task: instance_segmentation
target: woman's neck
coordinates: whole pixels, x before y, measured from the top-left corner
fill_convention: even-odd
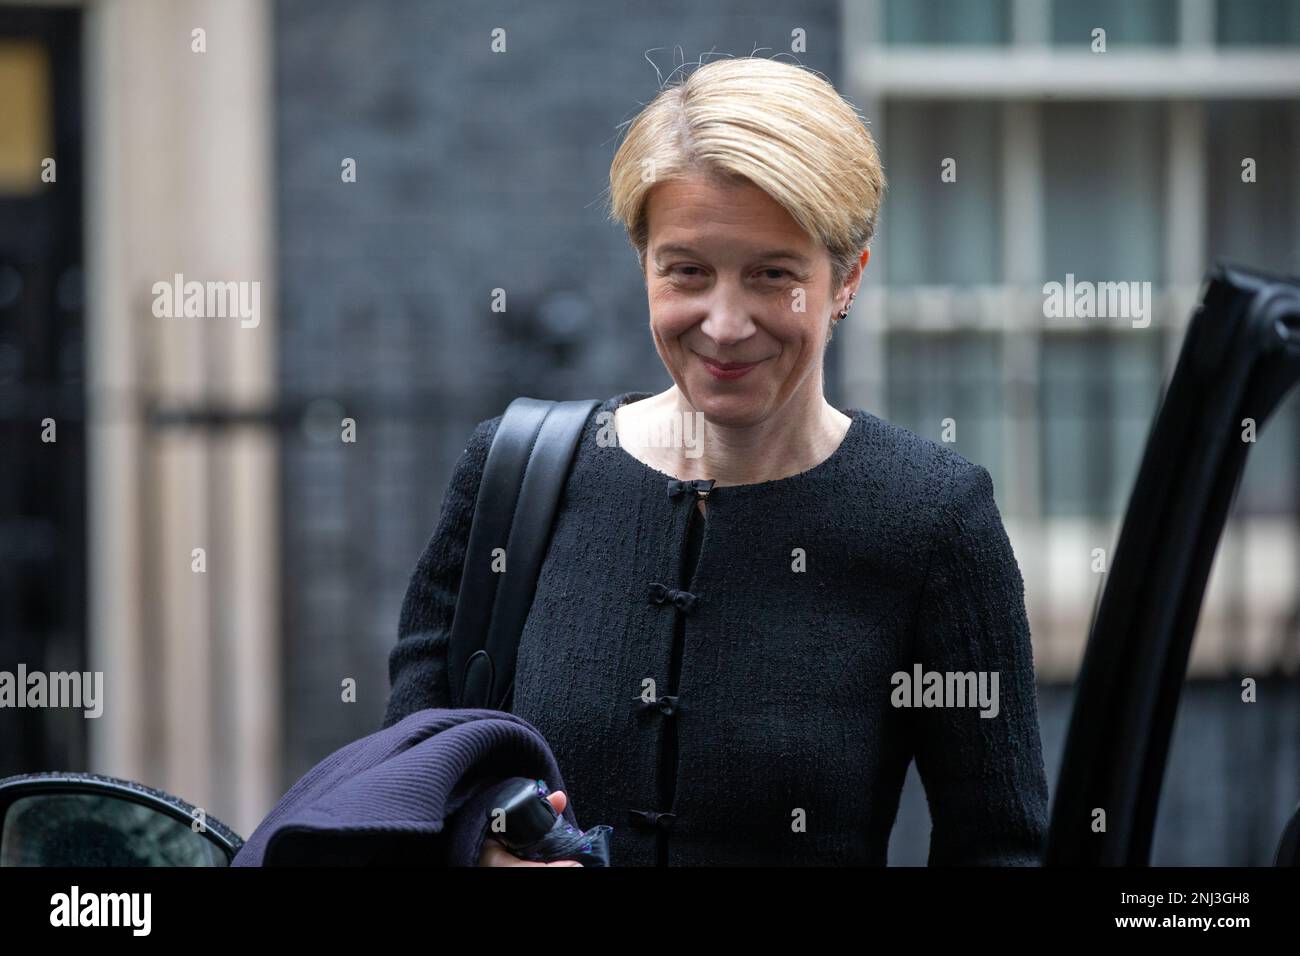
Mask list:
[[[711,423],[695,410],[675,385],[660,394],[622,407],[616,411],[615,422],[620,444],[643,463],[684,480],[711,477],[719,486],[762,483],[805,472],[829,458],[843,441],[852,419],[832,407],[818,391],[805,400],[792,399],[779,412],[752,426],[732,427]],[[640,444],[643,435],[682,435],[682,442],[669,445]]]

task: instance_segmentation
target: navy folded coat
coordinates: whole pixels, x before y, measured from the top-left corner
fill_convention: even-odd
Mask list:
[[[428,708],[416,711],[395,724],[344,746],[316,765],[289,790],[249,838],[233,861],[234,866],[390,864],[476,866],[486,832],[487,817],[499,794],[525,780],[543,779],[549,790],[565,789],[560,771],[546,742],[532,723],[508,713],[493,710]],[[577,826],[571,804],[562,813],[570,825]]]

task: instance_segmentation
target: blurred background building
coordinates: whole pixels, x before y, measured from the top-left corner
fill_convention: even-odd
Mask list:
[[[618,130],[685,58],[783,54],[828,76],[863,112],[881,146],[890,185],[859,304],[832,344],[827,385],[836,404],[865,408],[937,441],[953,418],[958,453],[987,467],[1027,585],[1049,779],[1054,784],[1088,625],[1104,575],[1092,571],[1093,548],[1113,549],[1145,439],[1207,265],[1217,257],[1300,276],[1300,0],[885,0],[632,5],[218,0],[91,0],[0,5],[0,669],[104,670],[107,705],[97,721],[59,710],[0,712],[0,773],[89,768],[174,791],[247,834],[293,780],[333,749],[378,728],[388,688],[386,664],[410,571],[434,526],[449,472],[476,422],[500,413],[514,396],[597,397],[670,384],[649,340],[643,284],[627,240],[600,207]],[[1300,395],[1292,394],[1259,436],[1214,565],[1170,759],[1152,861],[1168,864],[1267,864],[1300,785]],[[1044,319],[1042,285],[1074,279],[1152,283],[1152,323]],[[179,274],[197,281],[260,282],[261,321],[156,317],[153,284]],[[923,791],[912,771],[891,848],[891,863],[924,863],[929,827]],[[1240,704],[1240,677],[1259,679],[1261,705]],[[507,290],[507,312],[491,310],[493,289]],[[46,418],[57,422],[57,442],[41,441]]]

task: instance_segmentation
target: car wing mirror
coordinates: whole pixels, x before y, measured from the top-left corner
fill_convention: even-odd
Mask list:
[[[0,867],[29,866],[56,867],[175,866],[228,867],[244,841],[229,827],[175,796],[130,781],[88,773],[59,772],[21,775],[0,780]]]

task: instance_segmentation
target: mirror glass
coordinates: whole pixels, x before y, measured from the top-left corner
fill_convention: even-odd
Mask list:
[[[184,822],[140,803],[107,794],[47,793],[17,798],[10,806],[0,829],[0,867],[32,866],[55,867],[173,866],[196,867],[227,866],[229,861],[221,846]]]

